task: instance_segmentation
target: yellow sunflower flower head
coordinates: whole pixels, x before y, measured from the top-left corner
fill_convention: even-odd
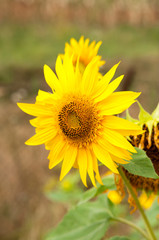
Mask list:
[[[130,141],[132,145],[144,150],[152,162],[156,172],[159,176],[159,103],[156,108],[151,115],[143,109],[143,108],[140,103],[138,103],[140,110],[139,115],[139,119],[135,119],[131,117],[127,110],[127,120],[131,121],[132,122],[141,127],[145,131],[141,134],[134,136],[130,135]],[[159,199],[157,195],[159,194],[159,179],[148,178],[132,174],[123,168],[123,170],[125,173],[136,193],[139,197],[139,200],[142,206],[146,209],[150,207],[154,201],[156,197]],[[124,188],[121,177],[116,175],[116,179],[117,177],[118,179],[116,182],[118,192],[123,192]],[[136,210],[136,206],[131,196],[129,196],[129,201],[130,205],[134,207],[133,211]]]
[[[60,180],[62,180],[72,167],[78,168],[83,184],[87,187],[87,173],[95,187],[96,186],[95,177],[100,184],[103,184],[99,173],[98,160],[107,167],[114,173],[118,173],[118,163],[126,164],[130,161],[132,153],[137,152],[127,140],[125,136],[132,135],[136,135],[142,132],[140,127],[135,124],[113,115],[118,114],[127,109],[135,100],[140,94],[131,91],[123,92],[114,92],[122,80],[123,75],[116,78],[114,81],[110,82],[114,76],[117,68],[119,64],[114,65],[99,81],[98,74],[98,64],[99,58],[97,56],[90,61],[81,75],[78,64],[74,68],[73,59],[66,54],[63,60],[58,56],[55,67],[56,75],[46,64],[44,67],[45,80],[52,90],[52,93],[45,92],[40,90],[39,91],[35,104],[18,103],[18,106],[26,113],[36,117],[29,122],[36,128],[36,134],[25,142],[28,145],[34,145],[45,144],[46,149],[50,151],[48,158],[49,160],[49,168],[51,169],[62,162]]]
[[[78,42],[76,39],[72,38],[71,37],[70,44],[68,43],[65,44],[65,51],[64,49],[65,54],[60,56],[64,59],[64,55],[67,54],[68,54],[70,58],[73,54],[73,61],[74,67],[76,64],[78,60],[79,62],[79,68],[82,73],[83,73],[86,66],[90,63],[92,59],[96,56],[97,62],[98,67],[99,67],[105,64],[105,61],[101,60],[101,56],[97,55],[98,53],[99,47],[101,46],[102,42],[103,41],[99,41],[96,45],[96,42],[94,41],[89,44],[90,40],[87,38],[85,41],[83,36],[82,35]]]

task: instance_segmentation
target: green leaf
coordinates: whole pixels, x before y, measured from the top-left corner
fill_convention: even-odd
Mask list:
[[[103,185],[97,184],[97,188],[93,187],[90,189],[84,192],[85,193],[81,195],[81,199],[79,203],[80,204],[84,204],[82,203],[86,202],[102,193],[106,190],[109,189],[115,189],[115,184],[113,175],[109,176],[107,176],[102,179],[103,183]]]
[[[113,175],[109,175],[103,178],[102,177],[103,185],[99,185],[99,187],[97,189],[96,195],[97,195],[108,189],[115,189],[116,187],[114,179],[114,173]]]
[[[123,236],[116,236],[114,237],[108,239],[110,240],[132,240],[130,238]]]
[[[81,196],[81,198],[78,204],[79,204],[79,205],[89,201],[91,199],[95,197],[97,190],[95,187],[92,187],[92,188],[84,192]]]
[[[154,169],[153,165],[150,159],[146,154],[145,151],[138,148],[135,148],[137,152],[138,153],[133,154],[132,156],[132,160],[127,164],[122,164],[123,167],[131,173],[135,175],[142,176],[144,177],[158,179],[159,177],[156,173]]]
[[[64,217],[62,221],[57,227],[57,228],[53,230],[46,236],[45,240],[100,240],[104,236],[107,229],[109,225],[109,213],[105,206],[105,196],[100,196],[100,198],[95,202],[88,202],[77,206],[73,209],[68,212]]]

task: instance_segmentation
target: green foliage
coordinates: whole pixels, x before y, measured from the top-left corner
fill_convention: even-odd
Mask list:
[[[61,222],[56,228],[52,230],[45,236],[45,240],[101,240],[106,234],[108,228],[112,226],[113,221],[118,221],[118,219],[124,219],[127,214],[127,209],[124,204],[116,205],[109,200],[106,193],[108,189],[109,190],[116,189],[113,174],[107,176],[102,179],[104,185],[97,184],[97,188],[93,187],[85,192],[80,191],[78,175],[71,175],[66,178],[62,185],[58,185],[58,189],[49,191],[46,194],[50,199],[59,201],[76,203],[78,202],[77,206],[75,206],[66,214]],[[150,177],[157,178],[156,174],[153,167],[152,163],[143,150],[136,148],[137,153],[132,155],[133,159],[129,164],[123,166],[130,172],[134,174],[146,177]],[[158,226],[158,221],[156,216],[159,211],[159,206],[156,202],[153,208],[147,210],[147,217],[151,220],[151,224],[156,230],[156,236],[158,236],[157,228]],[[129,237],[123,236],[115,236],[108,239],[110,240],[133,240],[138,239],[139,235],[139,232],[130,231]],[[144,229],[144,225],[143,220],[134,218],[134,216],[130,217],[135,220],[140,228]],[[143,239],[142,236],[140,238]]]
[[[109,224],[110,215],[106,207],[106,203],[105,199],[106,199],[104,195],[102,195],[97,201],[93,202],[87,202],[83,204],[77,206],[68,212],[64,217],[62,221],[58,226],[57,228],[52,231],[46,236],[45,240],[95,240],[99,240],[104,236]]]
[[[9,66],[28,67],[37,67],[41,68],[45,63],[52,66],[58,54],[64,52],[64,42],[69,41],[72,36],[78,39],[82,35],[88,36],[93,40],[102,40],[103,42],[100,51],[105,59],[118,56],[121,60],[121,57],[139,57],[147,55],[152,55],[157,53],[159,49],[158,45],[159,33],[159,27],[143,27],[121,26],[105,29],[100,28],[81,26],[74,24],[51,24],[38,22],[33,24],[10,24],[4,23],[0,25],[1,30],[0,41],[1,50],[0,55],[1,67],[5,68]]]
[[[159,238],[159,230],[158,228],[159,224],[159,220],[158,216],[159,212],[159,205],[157,201],[157,199],[156,199],[152,206],[150,207],[152,208],[147,209],[145,212],[145,213],[150,221],[152,227],[153,227],[155,234],[158,240]],[[137,218],[139,219],[135,219],[135,221],[137,225],[138,226],[142,228],[144,228],[144,223],[142,218]],[[137,233],[133,231],[130,235],[131,239],[137,239]]]
[[[146,154],[145,151],[138,148],[136,148],[137,151],[138,152],[132,155],[132,159],[129,164],[126,164],[122,165],[123,167],[131,173],[137,175],[145,177],[150,178],[158,179],[159,177],[156,173],[154,169],[153,165],[150,159]]]
[[[63,202],[69,203],[69,205],[78,202],[84,190],[79,186],[79,182],[80,178],[79,174],[75,173],[77,174],[71,174],[67,175],[63,181],[61,182],[56,183],[56,187],[50,187],[52,188],[45,187],[44,191],[47,198],[53,201],[61,202],[65,203]],[[55,185],[55,183],[54,182],[53,186]],[[47,184],[50,185],[50,183]]]
[[[159,212],[159,205],[157,201],[157,198],[156,200],[151,207],[152,208],[147,209],[146,214],[149,220],[150,218],[151,222],[151,226],[158,229],[159,224],[159,220],[158,216]],[[137,222],[138,226],[143,227],[144,227],[144,221],[143,223],[142,219],[139,219]]]
[[[81,204],[88,201],[93,198],[104,192],[105,190],[110,189],[115,189],[115,185],[114,178],[111,174],[111,176],[108,176],[102,179],[103,183],[103,185],[97,184],[97,188],[94,188],[94,187],[88,190],[82,195],[81,196],[79,204]]]
[[[116,236],[109,239],[110,240],[130,240],[130,238],[123,236]]]

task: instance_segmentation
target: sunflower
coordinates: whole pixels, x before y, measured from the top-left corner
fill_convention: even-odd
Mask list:
[[[128,119],[136,124],[141,127],[145,132],[141,134],[134,136],[130,135],[130,141],[132,145],[144,150],[152,162],[155,170],[158,175],[159,175],[159,104],[151,115],[143,109],[143,108],[139,102],[138,104],[140,108],[139,116],[139,120],[135,119],[130,116],[128,112],[127,113],[127,119]],[[125,174],[129,180],[137,195],[139,195],[139,200],[143,207],[145,208],[149,208],[153,203],[156,198],[157,197],[159,201],[159,199],[157,195],[159,194],[159,179],[146,178],[146,177],[139,176],[129,173],[126,169],[122,168],[125,173]],[[120,176],[116,176],[116,182],[118,193],[124,197],[124,186],[123,184]],[[136,205],[130,195],[129,198],[129,202],[134,208],[135,211],[136,209]]]
[[[76,65],[78,58],[79,60],[79,67],[82,74],[85,68],[95,56],[96,56],[98,60],[96,64],[99,66],[97,67],[99,67],[105,64],[105,61],[101,60],[101,56],[97,55],[100,45],[101,47],[102,41],[99,41],[96,45],[96,42],[94,41],[89,44],[90,40],[88,38],[85,40],[84,41],[84,36],[81,36],[80,40],[79,38],[79,43],[76,39],[72,38],[71,37],[70,44],[68,43],[65,44],[65,48],[64,50],[65,54],[67,54],[71,57],[73,54],[73,62],[74,66]],[[62,53],[61,55],[62,59],[64,56]]]
[[[83,74],[80,73],[79,64],[74,69],[73,60],[66,54],[63,60],[58,56],[55,67],[57,76],[47,65],[44,65],[44,70],[45,80],[52,90],[53,94],[39,90],[35,104],[18,103],[18,106],[26,113],[36,117],[29,122],[36,128],[36,134],[25,142],[28,145],[34,145],[45,144],[46,149],[51,151],[48,156],[50,170],[62,161],[60,180],[62,180],[72,167],[78,168],[83,184],[87,187],[87,172],[94,186],[96,186],[95,177],[102,185],[102,181],[99,172],[97,159],[114,173],[118,173],[118,163],[127,164],[131,158],[131,154],[136,152],[133,146],[127,140],[125,136],[130,135],[139,134],[142,132],[140,127],[135,124],[112,115],[119,114],[130,106],[140,94],[131,91],[123,92],[114,92],[122,80],[123,75],[118,77],[110,83],[119,64],[114,65],[99,81],[98,76],[98,57],[95,57],[86,67]]]

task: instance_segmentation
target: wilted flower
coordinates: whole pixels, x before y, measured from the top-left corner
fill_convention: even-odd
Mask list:
[[[133,122],[142,128],[145,132],[141,134],[134,136],[130,135],[130,141],[132,145],[144,150],[152,162],[155,170],[158,175],[159,175],[159,104],[151,115],[143,109],[143,107],[138,103],[140,108],[139,119],[139,120],[135,119],[130,116],[128,112],[127,113],[127,118],[128,120]],[[159,192],[159,179],[148,178],[140,176],[135,175],[130,173],[125,169],[123,167],[123,172],[124,170],[125,174],[129,180],[137,195],[139,195],[139,200],[144,208],[147,208],[151,206],[154,200],[157,196]],[[123,184],[120,176],[116,176],[116,182],[117,188],[119,193],[123,193],[120,195],[124,196],[124,186]],[[136,206],[131,196],[129,196],[129,200],[130,205],[134,206],[134,211],[136,208]]]

